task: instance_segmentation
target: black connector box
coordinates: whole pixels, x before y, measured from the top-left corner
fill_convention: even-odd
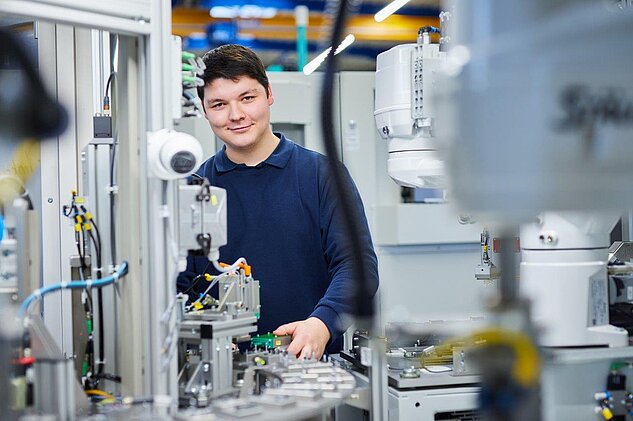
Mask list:
[[[94,138],[112,138],[112,116],[93,116],[93,126]]]

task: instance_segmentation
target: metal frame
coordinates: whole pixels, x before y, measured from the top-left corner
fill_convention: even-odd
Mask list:
[[[128,103],[138,106],[127,111],[135,116],[126,116],[126,158],[120,161],[120,180],[125,176],[128,186],[120,192],[121,206],[125,206],[130,214],[119,228],[120,235],[132,234],[121,249],[119,261],[124,257],[130,262],[130,273],[122,283],[120,316],[131,326],[120,326],[127,343],[119,353],[132,361],[123,363],[119,369],[126,374],[123,387],[124,393],[177,396],[177,367],[175,357],[163,371],[163,348],[176,322],[164,327],[160,320],[175,295],[175,283],[170,274],[175,273],[176,264],[168,257],[167,246],[169,223],[156,211],[165,205],[172,210],[175,202],[175,184],[146,178],[146,149],[144,133],[172,126],[170,111],[171,93],[163,87],[169,86],[170,55],[168,50],[171,24],[170,3],[165,0],[108,1],[94,0],[79,3],[69,0],[4,0],[0,5],[0,13],[32,17],[36,19],[81,27],[99,29],[137,37],[136,57],[129,57],[130,82],[127,87],[135,88],[136,95],[126,92]],[[71,122],[69,130],[54,142],[44,143],[42,147],[43,176],[42,193],[45,199],[43,207],[49,206],[57,214],[44,210],[43,225],[50,231],[43,245],[43,250],[57,250],[60,244],[73,244],[73,240],[66,239],[58,211],[60,198],[66,197],[58,189],[78,185],[76,161],[74,166],[59,166],[59,157],[78,156],[76,109],[70,109]],[[59,303],[52,307],[49,299],[46,314],[47,325],[56,327],[52,330],[61,335],[63,350],[70,350],[72,346],[71,329],[64,329],[60,310],[70,303],[70,297],[56,296]],[[43,74],[48,86],[52,86],[63,103],[75,104],[75,98],[64,99],[66,95],[75,94],[74,57],[65,62],[73,73],[72,79],[66,74]],[[70,251],[62,250],[59,258],[45,261],[45,274],[59,274],[59,279],[51,279],[46,282],[67,280],[71,269],[65,270],[61,257]],[[72,30],[60,27],[57,32],[65,41],[73,45]],[[53,69],[57,69],[57,63],[43,61]],[[74,54],[75,50],[71,48],[59,54]],[[41,38],[40,43],[47,43],[49,39]]]
[[[79,4],[71,0],[3,0],[0,4],[0,12],[12,15],[27,16],[42,20],[50,21],[65,24],[107,30],[114,32],[131,35],[151,35],[155,32],[151,24],[152,12],[158,5],[159,1],[146,0],[142,1],[135,1],[113,0],[109,1],[95,0],[84,1]]]
[[[59,26],[49,23],[38,23],[38,32],[40,46],[38,54],[41,73],[48,86],[55,86],[57,99],[64,104],[72,104],[73,108],[68,110],[70,119],[68,129],[56,139],[43,143],[41,149],[42,169],[41,173],[42,201],[42,265],[44,277],[42,282],[44,286],[55,284],[65,279],[70,279],[70,265],[64,263],[62,256],[68,257],[75,254],[73,234],[66,221],[61,216],[62,202],[70,196],[70,189],[77,187],[77,162],[76,145],[77,134],[76,130],[74,49],[62,49],[57,46],[62,43],[74,43],[74,32],[72,27]],[[72,356],[71,298],[68,291],[45,298],[42,308],[46,324],[66,357]],[[62,157],[65,157],[65,165],[61,167]]]
[[[238,337],[251,334],[257,330],[257,319],[251,312],[241,317],[233,319],[216,320],[206,319],[183,320],[180,327],[179,341],[183,349],[188,345],[199,346],[201,350],[200,361],[184,387],[184,392],[194,394],[195,398],[199,399],[205,395],[202,385],[206,385],[205,380],[211,383],[207,385],[212,389],[206,391],[211,396],[219,396],[235,390],[233,386],[233,362],[232,339]],[[211,333],[210,337],[205,337],[204,328],[208,328]],[[202,388],[203,392],[199,393]]]

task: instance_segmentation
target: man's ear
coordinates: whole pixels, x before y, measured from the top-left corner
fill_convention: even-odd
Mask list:
[[[270,84],[269,83],[267,90],[267,97],[269,106],[274,104],[274,99],[272,91]]]

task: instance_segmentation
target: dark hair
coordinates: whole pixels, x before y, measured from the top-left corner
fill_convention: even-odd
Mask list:
[[[203,87],[198,87],[198,94],[201,100],[204,100],[204,87],[210,84],[215,80],[221,78],[237,81],[241,76],[247,76],[256,80],[265,88],[266,94],[268,96],[269,81],[263,64],[257,55],[249,48],[235,44],[226,44],[218,47],[207,52],[202,58],[206,66],[206,68],[202,77],[205,83]]]

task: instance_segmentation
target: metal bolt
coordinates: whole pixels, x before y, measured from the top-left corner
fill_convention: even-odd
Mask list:
[[[53,198],[49,197],[47,200],[48,203],[53,203]]]
[[[544,243],[549,244],[555,243],[557,240],[557,238],[555,234],[540,234],[539,236],[539,240]]]

